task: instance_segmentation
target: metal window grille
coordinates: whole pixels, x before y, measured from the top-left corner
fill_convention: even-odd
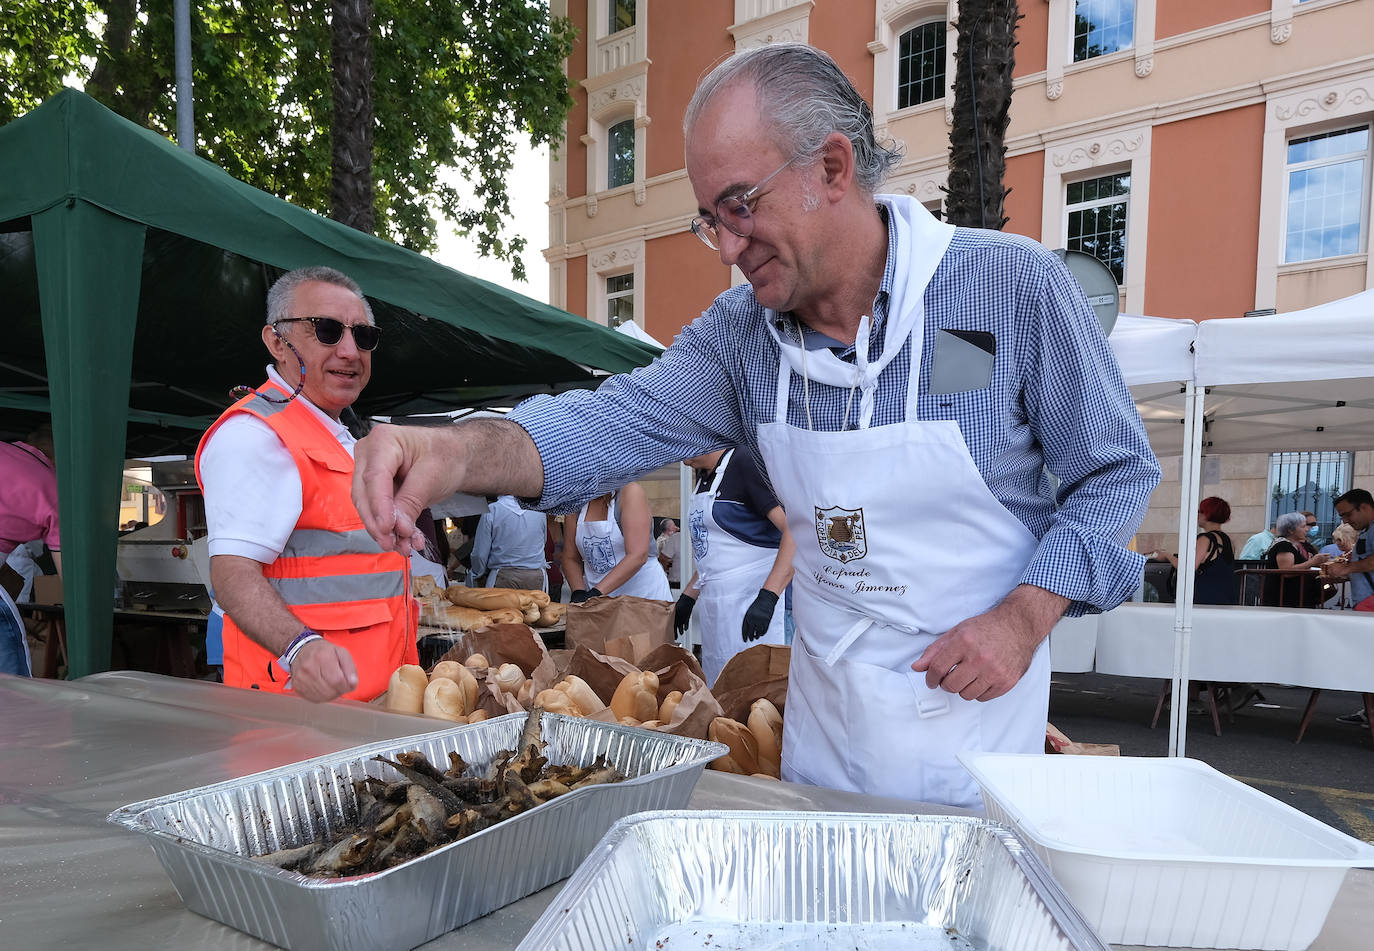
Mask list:
[[[627,119],[613,125],[608,129],[607,182],[608,189],[631,183],[634,179],[635,159],[634,124],[632,119]]]
[[[1076,0],[1073,41],[1073,61],[1077,62],[1131,48],[1133,44],[1135,5],[1134,0]]]
[[[609,327],[616,327],[623,323],[633,321],[634,315],[634,273],[606,277],[607,322]]]
[[[1340,451],[1275,452],[1269,456],[1269,493],[1266,525],[1271,525],[1280,514],[1297,511],[1313,511],[1317,517],[1323,540],[1328,537],[1341,520],[1334,510],[1334,500],[1351,488],[1353,453]]]
[[[899,40],[897,80],[897,105],[899,109],[941,99],[945,96],[946,66],[946,25],[943,20],[918,26],[903,33]]]
[[[1304,136],[1289,140],[1287,148],[1287,194],[1285,212],[1285,262],[1297,262],[1360,252],[1367,227],[1369,174],[1370,126],[1366,125]]]
[[[1131,175],[1127,172],[1067,184],[1066,190],[1067,248],[1093,255],[1110,268],[1119,284],[1124,284],[1124,274],[1130,183]]]

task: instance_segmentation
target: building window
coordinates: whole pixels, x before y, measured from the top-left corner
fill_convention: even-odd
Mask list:
[[[1287,193],[1284,261],[1293,262],[1357,253],[1361,250],[1361,235],[1365,225],[1369,171],[1370,125],[1292,138],[1287,143]]]
[[[608,34],[614,34],[635,25],[635,16],[636,0],[612,0],[609,9],[609,17]]]
[[[632,322],[634,317],[634,273],[606,277],[606,294],[607,326],[614,328],[625,322]]]
[[[1129,171],[1068,184],[1066,198],[1067,226],[1067,249],[1087,253],[1099,259],[1111,269],[1119,285],[1124,283],[1124,271],[1129,197],[1131,176]]]
[[[899,40],[897,80],[897,109],[943,99],[945,94],[946,50],[946,25],[942,20],[917,26],[903,33]]]
[[[1269,465],[1269,494],[1266,525],[1270,526],[1280,514],[1297,511],[1311,511],[1315,513],[1321,529],[1321,537],[1327,538],[1341,520],[1334,510],[1334,500],[1350,489],[1353,453],[1336,451],[1288,452],[1270,454]]]
[[[633,183],[635,170],[635,131],[633,119],[626,119],[609,127],[607,136],[608,140],[607,163],[607,189]]]
[[[1134,35],[1135,0],[1076,0],[1075,6],[1073,44],[1073,61],[1078,62],[1132,48]]]

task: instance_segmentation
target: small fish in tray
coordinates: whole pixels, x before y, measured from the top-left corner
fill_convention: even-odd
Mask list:
[[[449,767],[442,772],[419,751],[398,752],[393,759],[378,755],[371,758],[392,767],[398,777],[392,781],[369,776],[353,782],[358,802],[359,822],[319,841],[254,857],[259,861],[312,877],[329,878],[370,874],[407,862],[447,843],[459,840],[575,789],[599,784],[620,782],[627,778],[601,756],[588,766],[551,765],[542,754],[541,708],[535,707],[528,716],[516,751],[501,750],[486,770],[475,773],[457,752],[449,752]]]

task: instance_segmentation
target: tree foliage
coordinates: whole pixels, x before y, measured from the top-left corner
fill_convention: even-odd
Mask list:
[[[574,30],[566,18],[550,18],[546,0],[373,0],[372,37],[374,80],[373,170],[378,234],[422,252],[436,248],[436,213],[456,222],[460,233],[474,235],[483,254],[508,260],[517,279],[524,276],[519,256],[526,242],[509,231],[510,207],[505,181],[518,137],[534,145],[557,144],[572,100],[561,65],[572,49]],[[196,0],[191,5],[197,153],[226,169],[231,175],[301,206],[327,214],[331,205],[331,0]],[[0,0],[0,123],[21,115],[66,85],[77,85],[121,115],[171,138],[176,126],[172,4],[166,0]],[[450,181],[464,179],[471,196],[461,196]]]
[[[953,119],[950,137],[950,158],[946,205],[946,219],[954,225],[1001,229],[1008,220],[1004,214],[1005,133],[1008,126],[1012,91],[1016,23],[1020,19],[1015,0],[960,0],[955,68]]]

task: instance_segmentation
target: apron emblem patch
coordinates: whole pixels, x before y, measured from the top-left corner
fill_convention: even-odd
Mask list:
[[[825,508],[815,507],[815,527],[821,551],[829,557],[844,563],[863,558],[866,554],[866,533],[862,509],[847,509],[840,507]]]

